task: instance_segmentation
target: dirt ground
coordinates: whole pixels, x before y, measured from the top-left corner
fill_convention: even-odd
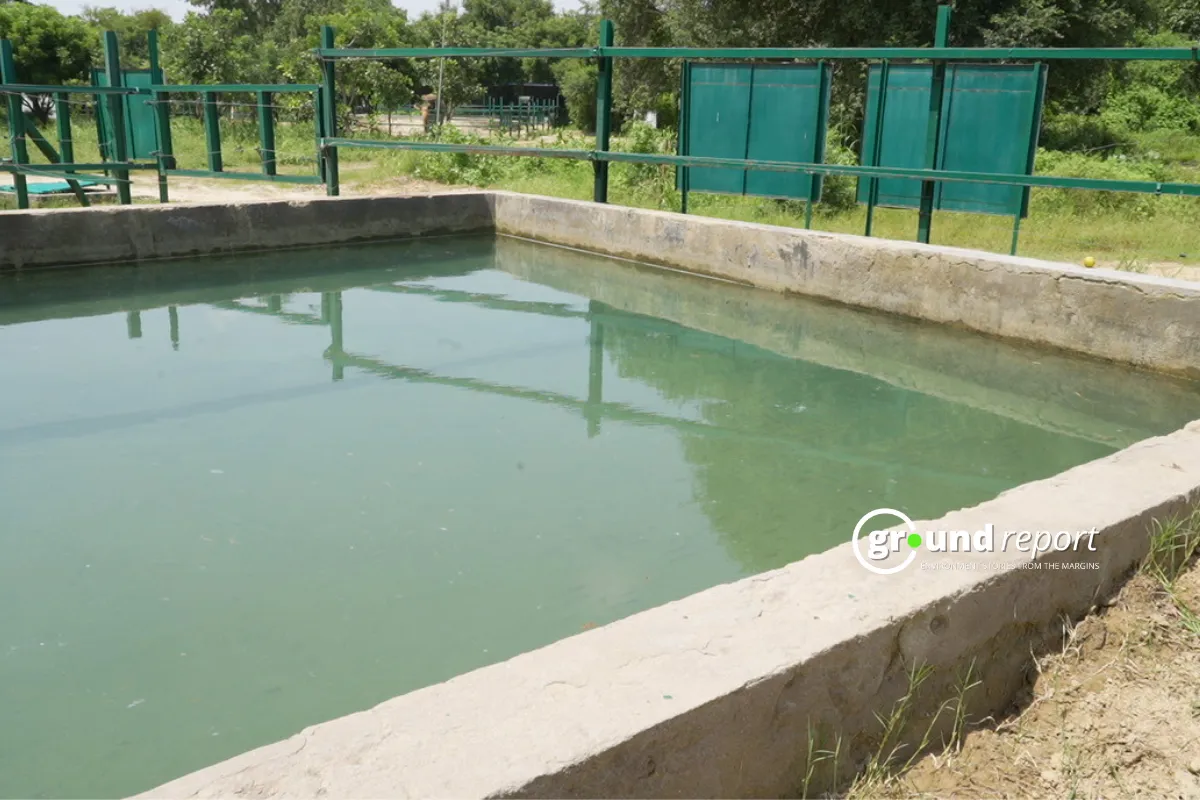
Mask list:
[[[1039,663],[1039,676],[1015,716],[967,734],[959,752],[925,758],[873,796],[895,798],[1108,798],[1137,797],[1200,800],[1200,625],[1188,630],[1186,614],[1147,576],[1137,576],[1124,589],[1112,605],[1087,618],[1071,632],[1062,652]],[[1195,565],[1176,582],[1176,597],[1191,609],[1200,609],[1200,569]]]

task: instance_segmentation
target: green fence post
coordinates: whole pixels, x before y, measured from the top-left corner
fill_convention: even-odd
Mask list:
[[[337,112],[335,74],[335,60],[323,57],[321,64],[323,76],[322,91],[322,107],[325,137],[337,137]],[[323,144],[322,154],[324,161],[327,196],[339,196],[338,152],[336,147]],[[324,25],[321,29],[321,48],[330,49],[334,48],[335,31],[332,26]],[[441,103],[441,97],[437,102]]]
[[[155,113],[157,144],[157,154],[159,201],[164,204],[169,201],[168,179],[166,170],[175,168],[172,155],[169,121],[169,96],[153,91],[151,99]],[[158,30],[149,30],[147,36],[151,81],[154,86],[165,85],[165,77],[161,67]]]
[[[151,80],[154,85],[161,85],[165,83],[164,75],[160,65],[160,58],[158,32],[155,28],[147,32],[147,36],[149,59],[149,67],[151,75]]]
[[[69,98],[66,93],[56,93],[55,98],[56,127],[61,163],[69,164],[74,162],[72,131]],[[73,174],[75,170],[68,170],[66,174]]]
[[[156,90],[152,94],[152,100],[154,104],[157,136],[159,144],[157,157],[159,197],[161,203],[169,203],[169,195],[167,170],[174,168],[169,116],[169,94]]]
[[[273,101],[273,93],[265,91],[257,92],[260,141],[260,150],[263,174],[271,176],[276,175],[275,134],[272,105]]]
[[[203,97],[204,127],[208,167],[211,172],[223,172],[223,163],[219,122],[219,110],[215,92],[205,91]]]
[[[869,166],[880,166],[882,150],[882,138],[884,127],[883,122],[886,109],[886,101],[888,85],[890,74],[890,61],[885,59],[880,66],[878,100],[876,106],[876,116],[873,127],[873,147],[871,152]],[[872,237],[874,214],[878,200],[879,182],[878,177],[870,177],[868,181],[868,198],[865,231],[865,236]]]
[[[68,94],[59,92],[55,96],[56,131],[59,145],[60,163],[67,164],[74,163],[73,140],[69,98]],[[80,183],[70,180],[70,176],[75,174],[75,170],[67,170],[64,175],[83,207],[90,207],[90,202]]]
[[[684,61],[681,68],[680,103],[677,144],[677,155],[691,155],[688,142],[689,130],[688,120],[689,114],[689,102],[691,62]],[[681,195],[681,213],[688,214],[690,167],[684,166],[679,168],[679,183]]]
[[[107,96],[109,113],[112,130],[112,151],[115,162],[120,163],[128,162],[128,155],[125,124],[125,96],[114,93]],[[109,86],[114,88],[123,86],[123,78],[121,70],[117,34],[107,30],[104,34],[104,51],[106,72]],[[119,167],[113,170],[113,175],[117,181],[117,190],[119,201],[122,205],[132,204],[129,169]]]
[[[21,94],[13,93],[7,95],[11,154],[14,165],[18,167],[29,162],[24,127],[23,102]],[[0,83],[18,83],[11,41],[0,38]],[[29,199],[26,175],[15,171],[13,175],[19,209],[29,209]]]
[[[937,169],[938,146],[941,129],[941,114],[946,67],[944,60],[933,63],[925,163],[927,169]],[[928,180],[922,182],[922,190],[919,213],[918,242],[929,243],[933,210],[937,183]],[[951,14],[951,6],[941,4],[938,8],[937,25],[934,48],[944,48],[948,46],[948,32]]]
[[[598,60],[597,89],[596,150],[602,154],[609,150],[611,125],[612,89],[612,77],[613,59],[602,55]],[[606,203],[608,199],[608,162],[597,159],[593,162],[594,172],[594,202]],[[600,48],[612,47],[614,43],[614,31],[613,24],[609,19],[600,20]]]

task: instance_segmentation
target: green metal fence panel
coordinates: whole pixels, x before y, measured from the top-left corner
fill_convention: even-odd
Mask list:
[[[829,72],[825,64],[688,64],[685,69],[686,115],[682,155],[795,163],[818,163],[823,159],[829,94]],[[818,200],[822,178],[802,173],[766,173],[731,169],[691,168],[686,180],[690,191]],[[677,181],[682,188],[684,177],[680,175]]]
[[[951,171],[1032,174],[1041,114],[1045,80],[1044,66],[957,65],[947,70],[945,113],[949,125],[944,124],[937,168]],[[960,183],[939,185],[938,209],[1026,216],[1029,188]]]
[[[829,71],[823,66],[764,65],[754,65],[752,88],[748,158],[776,162],[818,163],[824,159],[829,95]],[[759,196],[819,200],[822,177],[799,173],[747,172],[745,194]]]
[[[939,136],[937,168],[951,171],[1002,174],[1032,174],[1045,82],[1045,65],[992,65],[950,64],[947,69]],[[875,138],[880,96],[881,66],[875,65],[869,72],[861,163],[870,166],[922,169],[925,164],[932,66],[926,65],[894,65],[890,66],[878,151]],[[1027,208],[1028,188],[991,184],[938,183],[936,209],[1005,215],[1023,215]],[[921,182],[907,179],[879,179],[877,206],[916,208],[920,205]],[[870,180],[859,180],[858,202],[869,202]]]
[[[881,98],[880,85],[883,72],[880,66],[874,64],[869,71],[866,108],[860,162],[864,165],[919,169],[925,168],[932,69],[924,65],[891,65],[888,71],[886,96],[883,100],[884,112],[881,125],[877,120]],[[886,207],[918,208],[922,185],[918,180],[880,178],[878,182],[876,205]],[[870,180],[860,180],[858,184],[858,203],[869,202]],[[880,139],[877,147],[876,136],[877,131]]]
[[[148,95],[130,95],[124,99],[124,112],[126,120],[126,134],[128,141],[129,157],[134,159],[153,158],[159,147],[155,109]],[[122,73],[123,85],[128,88],[148,88],[155,85],[155,74],[150,70],[124,69]],[[110,141],[112,129],[107,104],[101,103],[98,118],[101,141]],[[92,86],[108,87],[108,78],[103,70],[93,69],[92,74]]]
[[[687,132],[682,155],[699,155],[718,158],[741,159],[746,157],[750,117],[751,87],[753,75],[751,65],[724,65],[688,64],[689,86]],[[691,169],[688,178],[689,191],[743,194],[745,186],[745,170],[721,169]]]

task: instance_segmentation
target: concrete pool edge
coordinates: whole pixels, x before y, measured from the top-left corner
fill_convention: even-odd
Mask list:
[[[484,192],[246,202],[216,205],[112,206],[74,209],[47,209],[3,213],[0,218],[0,273],[35,268],[85,265],[261,251],[448,234],[490,232],[493,228],[490,197]]]
[[[505,192],[491,192],[496,232],[732,280],[761,288],[804,295],[1070,351],[1168,373],[1200,378],[1200,286],[1192,282],[956,248],[791,228]],[[1153,329],[1143,323],[1155,318]]]
[[[803,783],[810,732],[823,732],[819,748],[841,742],[844,771],[854,769],[871,750],[880,730],[874,713],[885,713],[908,688],[908,671],[922,664],[935,670],[917,699],[914,719],[928,718],[951,695],[970,667],[981,684],[967,698],[972,718],[1004,713],[1025,683],[1032,653],[1061,643],[1063,618],[1078,618],[1112,594],[1146,552],[1151,523],[1200,500],[1200,421],[1042,481],[1026,484],[970,509],[956,511],[917,529],[982,529],[1077,530],[1096,527],[1095,552],[1046,554],[1037,560],[1042,570],[925,570],[915,565],[893,576],[871,575],[856,562],[848,543],[774,571],[711,589],[326,723],[151,790],[146,797],[292,796],[545,797],[789,796]],[[1028,560],[1028,556],[958,556],[981,567]],[[1050,570],[1047,563],[1097,561],[1099,569]]]

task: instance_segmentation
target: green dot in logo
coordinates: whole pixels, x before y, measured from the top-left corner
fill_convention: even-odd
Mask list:
[[[907,543],[912,549],[916,549],[920,547],[923,540],[921,534],[913,533],[907,537]]]

